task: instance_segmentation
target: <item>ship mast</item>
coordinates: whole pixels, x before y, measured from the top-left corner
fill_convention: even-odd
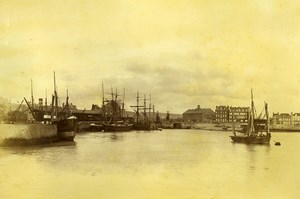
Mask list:
[[[106,114],[105,111],[105,106],[104,103],[105,105],[104,97],[105,99],[104,92],[104,86],[102,81],[102,110],[104,118]]]
[[[139,93],[137,90],[137,109],[136,113],[138,114],[136,114],[137,124],[139,121]]]
[[[268,106],[267,102],[266,104],[265,102],[265,110],[267,122],[266,129],[267,135],[270,134],[269,131],[269,121],[270,123],[269,119]]]
[[[69,114],[69,102],[68,89],[67,90],[66,104],[67,114]]]
[[[34,109],[34,100],[33,93],[33,89],[32,78],[31,80],[31,97],[32,109]]]
[[[147,123],[147,119],[146,106],[146,96],[144,93],[144,124]]]
[[[48,110],[47,99],[47,90],[46,88],[45,95],[45,104],[46,114]]]
[[[125,104],[124,105],[125,97],[125,89],[124,87],[123,97],[122,110],[122,117],[126,116],[125,115],[125,106],[124,108]]]
[[[150,93],[149,106],[149,120],[151,120],[151,95]]]
[[[253,96],[253,92],[251,88],[251,116],[250,114],[251,118],[250,116],[251,120],[250,133],[252,135],[254,135],[255,131],[254,130],[254,115],[255,117],[254,112],[254,105]]]
[[[55,111],[56,121],[58,118],[57,119],[58,114],[58,99],[56,87],[56,83],[55,72],[54,70],[54,93],[55,107]]]

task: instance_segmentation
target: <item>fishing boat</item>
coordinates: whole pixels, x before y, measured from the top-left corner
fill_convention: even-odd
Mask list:
[[[256,114],[255,110],[253,98],[253,93],[251,89],[251,108],[249,112],[249,115],[248,124],[242,131],[238,131],[236,130],[234,124],[233,127],[233,135],[229,137],[231,138],[233,142],[251,144],[269,144],[270,142],[271,134],[269,131],[269,118],[268,109],[268,105],[266,102],[264,107],[265,117],[261,118],[260,116],[262,115],[261,113],[259,117],[256,117],[255,112]]]

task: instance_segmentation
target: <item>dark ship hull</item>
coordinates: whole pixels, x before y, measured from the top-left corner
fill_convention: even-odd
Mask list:
[[[133,127],[134,130],[143,130],[148,131],[146,130],[151,130],[151,125],[150,124],[136,123],[138,124],[134,124]]]
[[[64,141],[73,141],[75,137],[77,129],[77,121],[76,117],[70,117],[67,119],[63,119],[56,122],[57,126],[57,133],[59,140]]]
[[[133,125],[131,124],[103,124],[104,131],[107,132],[123,132],[130,131],[132,129]]]
[[[252,144],[269,144],[270,142],[271,134],[266,134],[268,135],[256,136],[230,136],[233,142],[241,143]]]
[[[103,125],[98,123],[93,123],[89,125],[89,131],[96,132],[102,132],[104,129]]]

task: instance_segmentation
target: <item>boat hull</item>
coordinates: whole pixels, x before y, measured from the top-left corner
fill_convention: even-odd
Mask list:
[[[133,129],[136,130],[142,130],[146,131],[151,130],[151,128],[150,124],[144,124],[138,123],[134,125],[133,124]]]
[[[254,144],[269,144],[270,142],[271,135],[269,133],[268,135],[258,136],[230,136],[233,142],[239,143]]]
[[[58,135],[59,140],[64,141],[74,141],[75,135],[76,137],[76,132],[72,130],[71,131],[59,132]]]
[[[76,118],[72,118],[70,119],[64,119],[57,122],[57,133],[59,140],[64,141],[73,141],[76,135],[77,127],[77,120]]]
[[[107,124],[103,124],[104,131],[107,132],[123,132],[130,131],[132,129],[133,125],[129,124],[130,125],[119,125]]]
[[[105,129],[104,128],[102,124],[99,124],[93,123],[89,125],[89,131],[96,132],[101,132]]]

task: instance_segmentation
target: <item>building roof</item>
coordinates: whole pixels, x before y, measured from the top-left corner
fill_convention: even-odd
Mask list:
[[[182,114],[195,114],[200,113],[204,114],[202,113],[210,114],[214,114],[214,111],[212,109],[208,108],[200,108],[198,105],[198,108],[194,109],[189,109]]]
[[[283,117],[290,117],[292,116],[288,113],[281,113],[280,116]]]

